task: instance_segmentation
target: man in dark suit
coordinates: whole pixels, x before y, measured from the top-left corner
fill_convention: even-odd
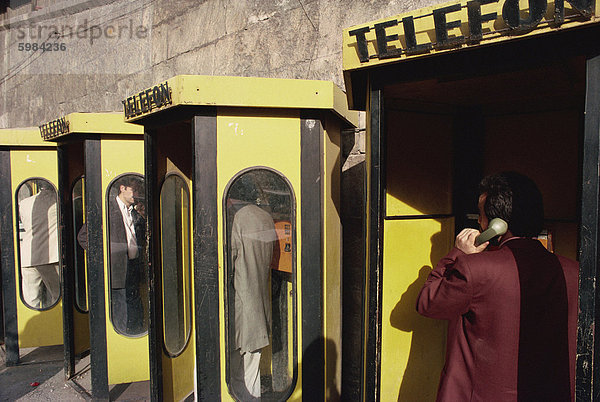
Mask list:
[[[574,397],[578,286],[578,263],[548,252],[534,237],[542,231],[544,217],[541,194],[533,181],[513,171],[485,177],[480,185],[479,224],[484,231],[490,220],[497,217],[506,220],[509,230],[499,238],[499,248],[487,251],[488,242],[476,247],[475,240],[480,231],[466,228],[457,235],[455,246],[438,264],[429,276],[417,299],[417,311],[427,317],[448,320],[446,363],[442,373],[437,397],[439,401],[573,401]]]
[[[110,260],[110,275],[112,318],[115,328],[121,333],[129,335],[136,335],[145,331],[144,325],[142,301],[140,295],[140,287],[143,276],[145,245],[145,219],[135,207],[138,195],[143,192],[143,184],[140,178],[128,174],[114,184],[118,189],[118,196],[109,198]]]

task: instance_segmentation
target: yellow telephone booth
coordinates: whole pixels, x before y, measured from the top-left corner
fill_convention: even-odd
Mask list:
[[[61,224],[66,271],[65,286],[70,308],[65,310],[65,370],[67,379],[76,374],[75,356],[85,349],[90,349],[91,391],[93,398],[109,399],[109,385],[147,381],[149,377],[147,321],[148,314],[147,255],[145,243],[145,222],[143,130],[138,126],[125,123],[121,113],[72,113],[40,126],[41,137],[48,142],[56,144],[58,150],[59,194],[61,205]]]
[[[344,94],[330,82],[232,77],[186,76],[182,74],[123,100],[126,120],[145,126],[148,215],[151,264],[151,313],[150,338],[152,399],[180,400],[195,391],[198,399],[208,400],[247,399],[249,394],[272,400],[296,399],[319,400],[339,392],[341,369],[341,230],[339,214],[340,152],[341,129],[355,126],[356,114],[347,110]]]
[[[60,252],[59,247],[57,191],[58,183],[56,145],[42,142],[36,128],[0,129],[0,188],[0,204],[2,209],[1,250],[3,309],[7,366],[19,364],[20,348],[59,345],[63,343]]]
[[[477,185],[485,175],[515,169],[533,179],[539,186],[545,201],[545,241],[559,254],[580,261],[580,294],[576,382],[577,400],[593,400],[598,393],[595,323],[597,304],[598,231],[600,67],[599,27],[600,2],[544,1],[517,2],[507,1],[457,1],[358,25],[344,31],[344,70],[350,108],[367,111],[367,195],[366,214],[363,349],[358,362],[362,368],[362,400],[434,401],[444,361],[447,322],[424,318],[415,313],[415,300],[431,269],[453,246],[456,233],[466,227],[477,227]]]

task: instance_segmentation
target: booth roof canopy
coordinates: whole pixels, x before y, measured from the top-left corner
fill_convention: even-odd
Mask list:
[[[366,81],[365,74],[380,71],[376,67],[384,66],[479,46],[521,39],[583,26],[596,25],[600,22],[600,1],[588,0],[533,0],[526,2],[515,0],[456,0],[449,3],[440,4],[365,23],[348,28],[343,31],[343,66],[345,82],[351,109],[364,109],[364,99],[357,101],[365,90]]]
[[[29,147],[34,146],[51,147],[55,147],[56,145],[52,143],[44,142],[40,136],[39,129],[36,127],[29,127],[25,128],[0,129],[0,146],[17,147]]]
[[[143,127],[125,122],[123,118],[123,114],[118,112],[103,112],[101,113],[72,113],[65,116],[41,125],[38,130],[37,135],[47,141],[55,140],[60,137],[73,134],[98,134],[139,135],[144,135]]]
[[[213,106],[298,109],[313,109],[330,110],[352,127],[358,125],[358,114],[348,109],[346,95],[334,83],[327,81],[224,76],[178,75],[129,97],[123,101],[126,121],[144,124],[144,117],[179,106]]]

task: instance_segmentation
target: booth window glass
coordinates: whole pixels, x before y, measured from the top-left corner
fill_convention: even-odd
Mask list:
[[[127,174],[117,177],[109,186],[107,192],[108,227],[109,239],[109,249],[110,317],[113,326],[118,333],[128,336],[137,336],[145,334],[147,330],[146,305],[141,300],[148,300],[147,291],[146,227],[145,194],[144,180],[142,176],[137,174]]]
[[[18,187],[16,195],[18,223],[20,275],[21,283],[21,297],[24,304],[30,308],[38,310],[46,310],[56,305],[60,297],[60,278],[57,203],[57,193],[53,185],[45,179],[37,178],[27,180]]]
[[[176,356],[183,351],[190,337],[192,317],[191,310],[191,282],[190,223],[189,191],[185,180],[176,174],[167,175],[160,192],[160,237],[162,277],[163,328],[165,349],[170,356]]]
[[[227,331],[227,379],[230,391],[239,401],[253,398],[284,399],[291,389],[295,371],[296,328],[295,321],[295,203],[291,187],[280,174],[265,168],[254,168],[241,173],[232,180],[225,194],[224,205],[226,212],[226,242],[225,249],[227,257],[226,281]]]
[[[85,204],[83,195],[84,193],[84,180],[82,176],[75,181],[72,190],[72,210],[74,237],[73,245],[74,251],[75,296],[75,304],[78,310],[84,312],[88,312],[86,265],[87,233],[87,226],[85,226]]]

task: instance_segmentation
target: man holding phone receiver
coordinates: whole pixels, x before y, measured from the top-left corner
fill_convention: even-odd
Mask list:
[[[454,248],[441,260],[430,274],[417,299],[417,309],[420,314],[432,318],[448,320],[446,362],[442,372],[437,397],[437,401],[574,401],[574,392],[578,286],[578,263],[547,251],[534,237],[541,232],[544,218],[542,196],[533,180],[514,172],[505,172],[483,178],[480,184],[479,221],[482,230],[486,230],[492,218],[501,218],[508,223],[508,231],[498,238],[499,248],[486,251],[489,241],[477,246],[475,241],[480,232],[475,229],[465,229],[458,234]]]

